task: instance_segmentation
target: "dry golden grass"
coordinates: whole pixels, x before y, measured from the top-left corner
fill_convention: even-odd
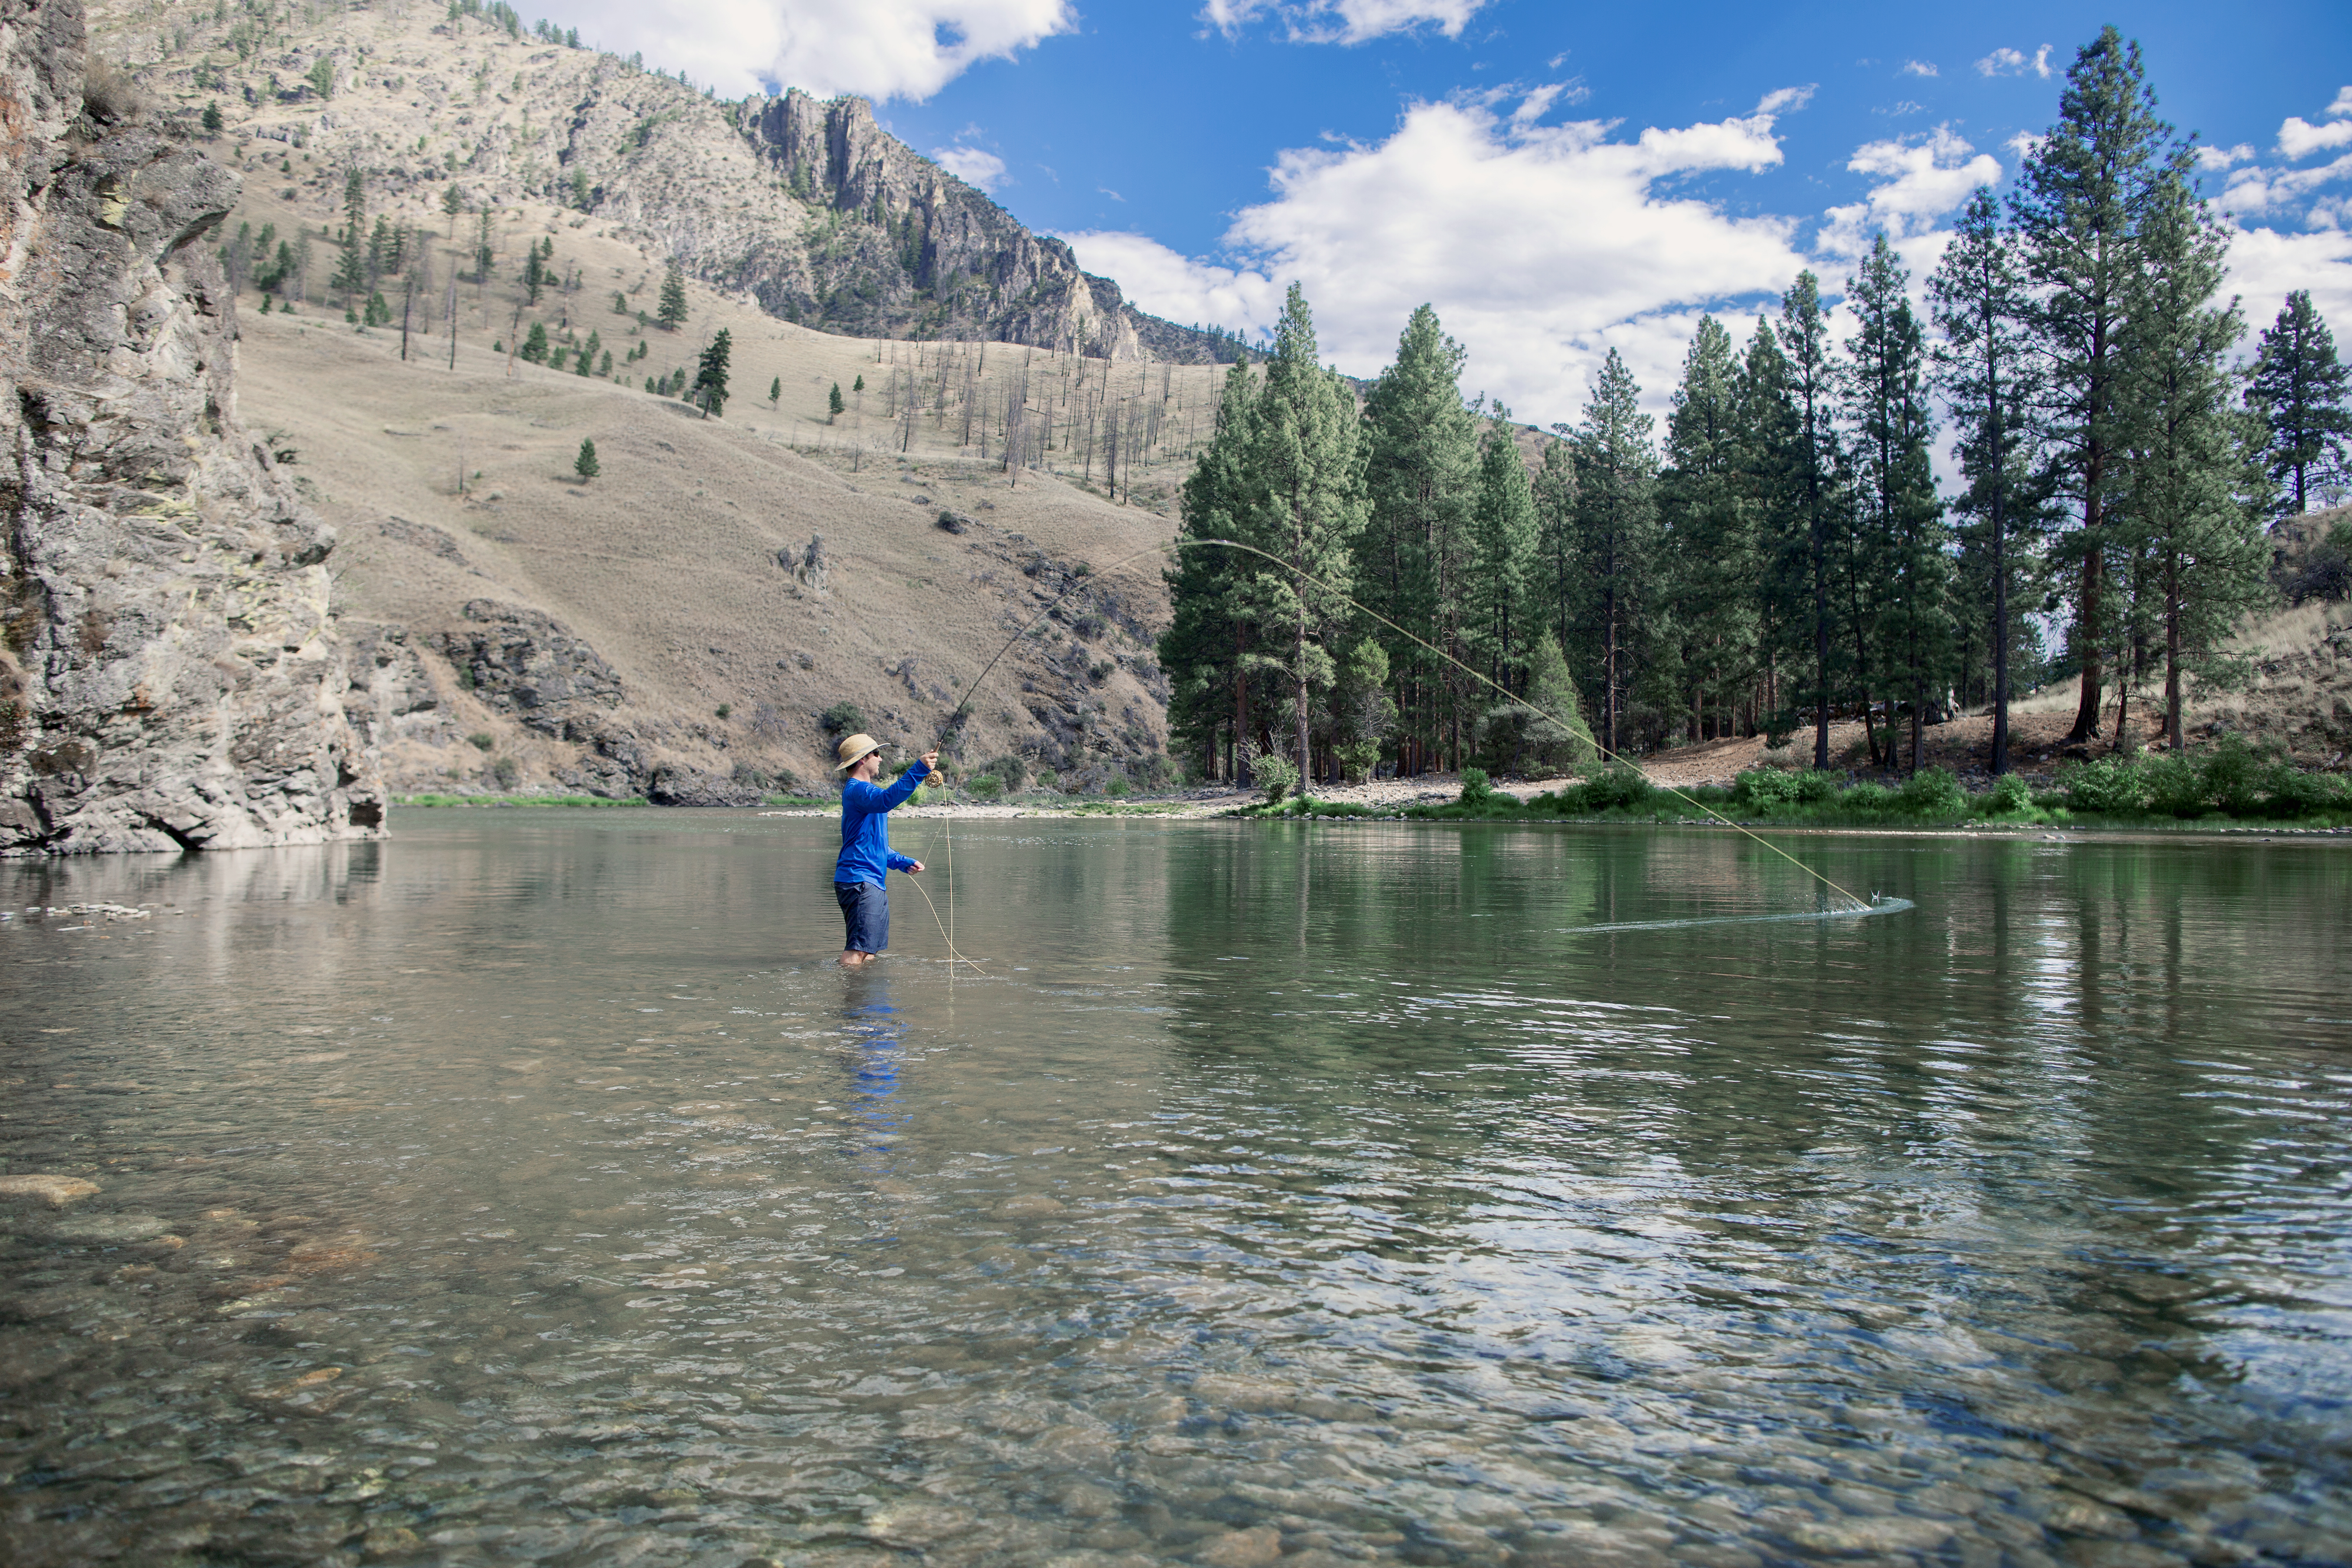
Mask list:
[[[242,316],[241,417],[255,431],[282,431],[314,500],[344,540],[332,561],[343,613],[432,632],[457,624],[466,601],[482,597],[543,609],[593,646],[627,681],[635,717],[680,759],[722,771],[737,758],[812,777],[830,761],[813,716],[845,698],[861,706],[886,739],[925,742],[968,694],[976,707],[965,754],[980,758],[1039,740],[1022,682],[1100,705],[1104,727],[1162,743],[1165,715],[1128,666],[1149,647],[1113,627],[1084,661],[1122,668],[1073,687],[1060,630],[1009,657],[983,692],[968,687],[1036,601],[1015,561],[1027,551],[1099,570],[1172,537],[1174,519],[1031,470],[1013,477],[959,445],[956,410],[917,418],[908,455],[883,449],[880,412],[824,423],[823,393],[918,348],[815,334],[696,288],[688,331],[643,335],[586,286],[570,299],[573,331],[611,329],[616,362],[637,341],[654,344],[640,371],[691,363],[703,333],[730,331],[736,394],[723,420],[608,381],[541,368],[491,351],[512,332],[515,291],[493,286],[464,296],[453,372],[447,336],[414,335],[404,363],[397,327],[361,332],[315,303],[263,317],[249,297]],[[392,757],[396,789],[471,780],[488,763],[463,737],[487,731],[529,785],[559,778],[569,753],[523,733],[450,687],[442,732]],[[558,259],[601,281],[648,272],[635,251],[562,226],[560,214],[541,208],[531,238],[558,224]],[[1156,557],[1101,578],[1149,631],[1165,614]],[[824,534],[832,591],[821,597],[801,592],[776,557]],[[1027,359],[1033,384],[1081,372],[1064,357],[990,344],[992,374]],[[265,195],[238,218],[286,226],[306,216]],[[583,437],[595,440],[603,477],[583,485],[571,472]],[[446,533],[463,558],[446,559],[392,518]],[[935,526],[942,508],[971,515],[979,526],[959,537]],[[552,295],[540,314],[562,335],[564,305]],[[1174,479],[1178,454],[1164,451],[1151,479]],[[772,378],[789,391],[772,408],[764,395]],[[1213,373],[1176,367],[1198,390]],[[1138,374],[1091,361],[1083,373]]]

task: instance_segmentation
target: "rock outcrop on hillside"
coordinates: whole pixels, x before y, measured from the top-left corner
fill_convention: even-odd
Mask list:
[[[1185,330],[1142,316],[1127,305],[1116,282],[1083,272],[1065,241],[1034,236],[992,199],[881,130],[867,101],[852,96],[825,101],[792,89],[779,98],[745,101],[736,119],[743,135],[772,162],[788,189],[841,216],[810,245],[807,279],[759,289],[763,306],[789,320],[859,335],[898,336],[911,322],[928,338],[995,339],[1122,361],[1149,358],[1205,363],[1211,347]]]
[[[16,395],[0,406],[0,510],[7,528],[0,583],[0,854],[250,847],[380,835],[384,805],[373,759],[342,714],[349,677],[329,605],[331,531],[309,512],[269,452],[237,426],[235,395],[236,306],[204,241],[237,198],[237,181],[141,109],[135,88],[88,54],[80,0],[0,0],[0,365]]]

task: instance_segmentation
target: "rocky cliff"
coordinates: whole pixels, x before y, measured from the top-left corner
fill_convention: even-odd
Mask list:
[[[0,367],[14,395],[0,405],[0,854],[191,849],[312,842],[381,833],[384,806],[372,759],[342,714],[350,679],[329,606],[331,531],[308,511],[267,448],[239,427],[235,405],[236,303],[204,241],[236,200],[239,183],[142,108],[137,89],[89,56],[79,0],[0,0]]]

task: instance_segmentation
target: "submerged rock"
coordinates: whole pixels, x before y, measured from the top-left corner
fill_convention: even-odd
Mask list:
[[[45,1199],[51,1206],[61,1206],[77,1199],[99,1192],[98,1184],[86,1179],[43,1173],[0,1175],[0,1197]]]

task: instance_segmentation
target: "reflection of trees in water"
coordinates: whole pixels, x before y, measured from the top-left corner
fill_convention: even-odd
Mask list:
[[[2239,1074],[2307,1068],[2285,1012],[2351,1015],[2330,949],[2346,904],[2347,860],[2183,845],[2047,846],[2029,841],[1842,841],[1820,848],[1833,874],[1923,903],[1918,913],[1883,921],[1559,935],[1559,927],[1663,913],[1659,901],[1701,886],[1720,901],[1785,893],[1763,849],[1727,837],[1491,833],[1374,835],[1290,828],[1204,838],[1169,862],[1175,1049],[1195,1069],[1189,1093],[1204,1116],[1247,1117],[1260,1154],[1284,1144],[1312,1158],[1259,1177],[1269,1191],[1353,1190],[1362,1226],[1408,1247],[1463,1245],[1465,1226],[1668,1224],[1696,1269],[1725,1263],[1747,1287],[1832,1292],[1860,1284],[1955,1325],[2039,1324],[2056,1358],[2115,1334],[2162,1342],[2144,1358],[2063,1373],[2121,1398],[2159,1400],[2162,1366],[2207,1376],[2218,1363],[2186,1301],[2236,1292],[2224,1254],[2275,1252],[2279,1238],[2233,1247],[2244,1194],[2266,1189],[2320,1226],[2341,1202],[2304,1174],[2352,1159],[2345,1117],[2287,1124],[2231,1093]],[[1309,1226],[1305,1208],[1270,1223]]]

